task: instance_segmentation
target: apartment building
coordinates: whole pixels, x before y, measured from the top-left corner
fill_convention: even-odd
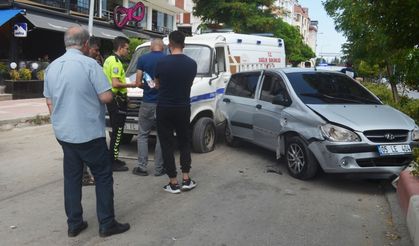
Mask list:
[[[275,6],[279,8],[279,9],[278,13],[282,20],[287,23],[291,25],[294,25],[294,6],[298,4],[298,0],[276,0],[274,3]]]
[[[273,3],[280,9],[277,14],[287,23],[297,28],[302,36],[303,42],[309,45],[314,52],[316,49],[317,41],[318,21],[311,21],[309,15],[309,9],[304,7],[299,4],[298,0],[278,0]]]

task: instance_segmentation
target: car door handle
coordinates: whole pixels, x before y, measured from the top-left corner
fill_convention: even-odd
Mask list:
[[[258,104],[256,106],[257,109],[261,109],[262,107],[262,105]]]
[[[230,103],[232,101],[228,98],[224,98],[223,101],[223,102]]]

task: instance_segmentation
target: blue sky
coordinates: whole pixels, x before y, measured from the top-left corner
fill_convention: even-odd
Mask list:
[[[301,6],[309,8],[309,16],[311,20],[315,20],[319,21],[318,27],[317,46],[316,54],[319,54],[320,52],[327,53],[339,53],[341,49],[341,45],[346,42],[346,38],[340,33],[335,30],[334,22],[332,18],[328,16],[320,0],[298,0]]]

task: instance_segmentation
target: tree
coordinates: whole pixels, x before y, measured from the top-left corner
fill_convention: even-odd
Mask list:
[[[406,10],[406,6],[415,9],[419,6],[419,2],[415,0],[371,0],[367,1],[363,0],[327,0],[323,3],[328,14],[335,20],[336,28],[338,31],[342,31],[347,38],[348,42],[342,48],[348,58],[358,65],[362,61],[369,63],[370,66],[378,65],[385,69],[391,85],[393,96],[395,101],[399,101],[396,84],[401,81],[407,82],[413,85],[418,84],[416,76],[416,83],[413,79],[417,73],[414,68],[418,66],[417,61],[408,62],[409,57],[414,58],[417,53],[413,45],[418,42],[417,35],[417,29],[411,29],[418,25],[414,22],[418,11]],[[399,31],[391,30],[391,24],[394,28],[401,25],[390,19],[396,15],[404,15],[405,13],[394,12],[404,8],[408,17],[397,17],[395,21],[399,20],[406,25],[403,29],[408,35],[399,42],[396,42],[397,36],[393,36]],[[395,8],[392,9],[384,5],[386,3]],[[394,5],[402,5],[397,7]]]
[[[273,32],[274,36],[280,38],[284,39],[286,55],[288,62],[294,65],[298,64],[316,56],[310,47],[302,42],[302,38],[298,30],[273,14],[280,9],[273,5],[274,0],[192,0],[196,4],[192,13],[196,16],[200,16],[205,25],[216,26],[225,26],[232,27],[233,31],[239,33],[260,33]]]
[[[274,25],[275,18],[272,13],[274,0],[192,0],[195,4],[193,14],[200,17],[204,23],[211,24],[223,24],[227,26],[232,27],[235,32],[243,33],[256,32],[267,32],[271,30]]]

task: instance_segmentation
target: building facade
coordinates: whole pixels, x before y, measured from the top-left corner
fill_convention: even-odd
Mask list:
[[[274,3],[275,6],[279,8],[280,12],[279,10],[278,13],[282,20],[287,23],[291,25],[295,24],[294,23],[294,6],[298,4],[298,0],[276,0]]]
[[[6,2],[0,5],[0,61],[24,61],[37,60],[47,55],[52,60],[58,57],[65,52],[63,41],[63,34],[70,26],[81,25],[88,29],[90,0],[0,0]],[[102,45],[110,51],[112,47],[111,40],[117,36],[134,37],[145,39],[156,37],[164,37],[170,32],[177,29],[177,16],[185,11],[177,6],[174,0],[141,0],[145,7],[144,12],[144,18],[138,22],[130,20],[121,28],[116,28],[114,17],[124,18],[128,15],[116,15],[115,7],[120,6],[127,8],[135,6],[138,1],[124,0],[95,0],[94,5],[94,13],[92,34],[102,40]],[[24,35],[16,35],[15,29],[22,24]],[[133,15],[140,15],[139,9]]]

